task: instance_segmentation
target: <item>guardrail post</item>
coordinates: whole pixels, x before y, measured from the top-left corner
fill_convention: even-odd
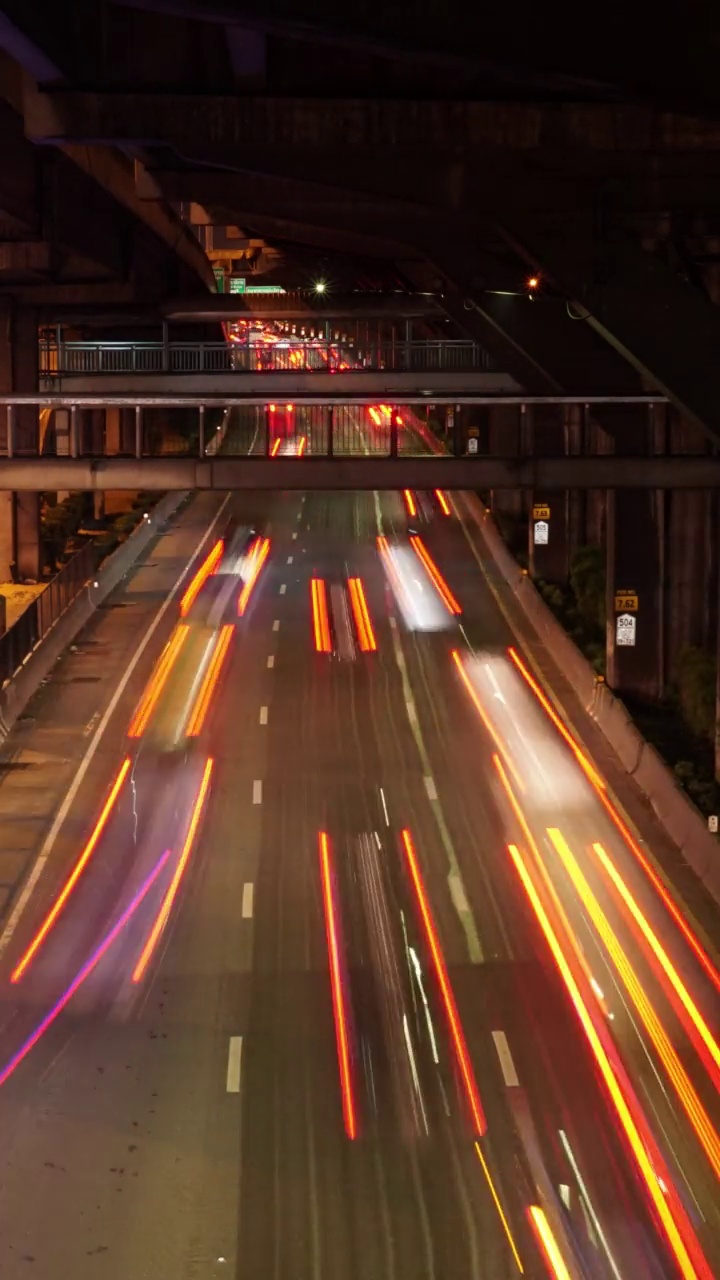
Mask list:
[[[331,405],[328,412],[328,424],[327,447],[327,456],[331,458],[334,454],[334,439],[333,439],[335,424],[335,408]]]
[[[7,425],[7,458],[14,458],[14,420],[15,418],[14,405],[10,404],[6,405]]]
[[[199,452],[199,457],[202,459],[205,455],[205,405],[200,405],[198,408],[199,426],[198,438]]]
[[[70,430],[69,449],[71,458],[78,458],[78,452],[77,412],[77,406],[73,404],[70,408]]]
[[[142,458],[142,405],[135,405],[135,455],[136,459]]]
[[[165,319],[162,323],[162,372],[168,372],[170,367],[169,334],[169,328],[168,323]]]

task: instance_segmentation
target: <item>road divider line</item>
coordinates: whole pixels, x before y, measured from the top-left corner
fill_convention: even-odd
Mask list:
[[[296,540],[298,536],[298,535],[297,531],[293,531],[291,535],[292,540]]]
[[[430,776],[424,776],[424,784],[428,797],[430,801],[437,801],[438,795],[434,779]]]
[[[253,917],[254,901],[254,884],[251,882],[246,882],[243,887],[242,902],[242,918],[249,919]]]
[[[286,592],[286,584],[281,584],[279,588],[279,594],[283,596]]]
[[[505,1032],[501,1030],[493,1030],[492,1036],[506,1087],[519,1087],[519,1080]]]
[[[262,802],[262,780],[257,779],[253,781],[253,786],[252,799],[253,805],[260,805]]]
[[[231,1093],[240,1093],[240,1085],[242,1056],[243,1036],[231,1036],[229,1042],[228,1059],[226,1081],[226,1092]]]
[[[287,564],[289,565],[293,564],[294,558],[291,554],[287,559]]]
[[[126,758],[116,776],[109,794],[91,834],[63,887],[30,944],[11,974],[11,983],[18,983],[58,918],[92,856],[108,821],[126,779],[131,763],[130,759]]]
[[[278,632],[280,628],[280,620],[276,619],[273,623],[272,630],[274,632]]]
[[[136,984],[142,980],[152,956],[168,921],[193,848],[200,821],[206,803],[214,761],[208,757],[203,773],[194,804],[187,832],[172,879],[132,975],[132,981]]]
[[[455,1054],[465,1089],[476,1137],[486,1133],[487,1125],[474,1072],[455,999],[439,940],[411,835],[408,829],[403,829],[401,836],[403,847],[441,994],[450,1031]]]
[[[66,819],[84,778],[112,717],[138,663],[165,615],[173,603],[187,574],[187,562],[168,595],[142,637],[101,718],[45,840],[0,938],[0,957],[5,953],[38,881],[45,867],[59,832]],[[193,563],[208,540],[230,499],[229,495],[222,503],[196,547],[188,563]]]
[[[267,725],[268,721],[268,708],[265,704],[265,706],[260,707],[259,720],[260,725]]]
[[[332,999],[341,1088],[342,1109],[346,1135],[351,1141],[357,1137],[357,1121],[352,1079],[348,1021],[344,988],[342,978],[338,926],[339,922],[334,890],[330,846],[327,833],[322,831],[318,838],[323,900],[330,972]]]
[[[275,659],[274,655],[269,655],[267,659],[267,668],[272,669],[275,663]]]

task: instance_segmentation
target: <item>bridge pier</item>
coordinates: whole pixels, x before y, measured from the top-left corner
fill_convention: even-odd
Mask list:
[[[9,581],[13,578],[38,580],[41,575],[40,513],[40,493],[15,493],[0,489],[0,581]],[[35,393],[38,387],[38,338],[36,313],[31,309],[18,307],[10,297],[0,299],[0,399],[3,393]],[[38,409],[34,406],[16,406],[13,413],[12,432],[12,450],[15,456],[32,455],[38,450]],[[0,429],[5,434],[7,427],[6,420]]]

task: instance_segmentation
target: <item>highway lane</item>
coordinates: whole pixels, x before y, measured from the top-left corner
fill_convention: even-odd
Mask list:
[[[247,624],[234,646],[203,746],[218,764],[205,824],[183,888],[180,909],[139,997],[126,990],[131,948],[99,978],[83,1019],[55,1028],[0,1093],[8,1133],[5,1270],[38,1239],[35,1272],[116,1275],[248,1274],[302,1274],[411,1275],[513,1275],[517,1267],[473,1147],[472,1132],[398,840],[404,825],[413,832],[488,1117],[488,1163],[529,1273],[540,1267],[523,1221],[534,1180],[539,1182],[568,1238],[574,1233],[591,1274],[610,1274],[590,1233],[558,1134],[562,1120],[625,1273],[664,1274],[653,1258],[644,1203],[627,1171],[626,1153],[611,1131],[596,1079],[545,962],[504,852],[506,829],[481,732],[451,669],[448,637],[408,635],[397,622],[374,545],[378,510],[388,530],[406,531],[398,495],[273,496],[263,501],[274,549]],[[348,959],[348,993],[359,1047],[357,1088],[363,1138],[351,1145],[343,1134],[316,836],[326,828],[338,866],[337,898]],[[312,653],[308,582],[312,572],[332,583],[355,571],[363,575],[380,650],[346,665]],[[443,1060],[438,1071],[427,1035],[413,1027],[420,1095],[433,1140],[407,1142],[407,1096],[397,1086],[402,1054],[390,1035],[387,1011],[412,1004],[399,920],[401,911],[421,957]],[[459,530],[434,522],[427,541],[467,608],[466,631],[476,645],[502,644],[507,637],[491,596],[483,589]],[[119,842],[103,856],[79,916],[106,925],[110,900],[132,884]],[[224,1091],[230,1036],[243,1035],[240,1101]],[[520,1085],[505,1083],[492,1032],[505,1031]],[[383,843],[380,868],[363,853],[364,839],[377,830]],[[563,1225],[558,1188],[573,1185],[569,1224]],[[78,798],[85,824],[98,791]],[[243,917],[246,884],[254,884],[252,917]],[[126,723],[141,689],[122,706]],[[102,882],[118,862],[111,893]],[[568,1042],[578,1055],[557,1053]]]

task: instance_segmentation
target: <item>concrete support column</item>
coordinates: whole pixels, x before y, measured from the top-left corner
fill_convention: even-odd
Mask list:
[[[489,441],[489,453],[490,457],[509,458],[518,457],[520,452],[520,438],[521,416],[516,406],[504,405],[494,405],[488,407]],[[500,490],[496,489],[491,491],[490,506],[492,513],[497,517],[507,516],[514,520],[520,520],[524,512],[522,490]]]
[[[529,529],[528,564],[532,576],[552,583],[563,584],[567,582],[569,563],[568,532],[568,491],[543,492],[535,489],[532,493]],[[564,455],[566,447],[564,405],[534,405],[527,413],[532,415],[531,437],[533,452],[538,456],[556,457]]]
[[[606,634],[606,673],[609,686],[617,693],[653,701],[662,695],[664,684],[663,606],[664,602],[664,513],[655,490],[616,490],[607,493],[606,584],[607,615]],[[649,452],[653,441],[652,424],[645,406],[612,406],[602,410],[606,418],[612,417],[617,455],[636,455]]]
[[[37,581],[41,575],[40,534],[40,494],[13,494],[3,491],[0,495],[0,580],[9,581],[13,575]],[[31,309],[18,307],[10,297],[0,300],[0,402],[3,393],[37,392],[38,382],[38,335],[36,313]],[[37,408],[23,406],[16,409],[14,420],[14,451],[16,456],[36,454],[39,442]]]

